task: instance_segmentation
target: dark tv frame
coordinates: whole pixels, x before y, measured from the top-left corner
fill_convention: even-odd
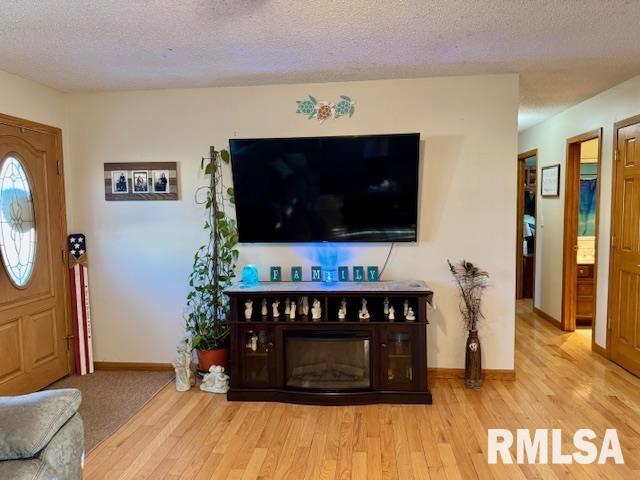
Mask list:
[[[384,239],[378,240],[325,240],[295,241],[295,240],[279,242],[261,241],[239,241],[240,244],[257,245],[287,245],[291,244],[300,245],[310,245],[319,243],[356,244],[372,244],[395,243],[409,244],[418,242],[420,202],[420,168],[421,158],[420,145],[421,139],[420,132],[407,132],[403,133],[377,134],[341,135],[308,136],[296,137],[264,137],[242,138],[229,138],[229,150],[231,157],[232,176],[234,191],[235,189],[235,179],[233,173],[233,158],[231,144],[234,140],[247,141],[274,140],[322,139],[329,138],[348,138],[406,136],[417,136],[418,148],[418,155],[416,165],[416,177],[417,181],[416,196],[415,200],[416,204],[416,227],[415,234],[412,240],[388,240]],[[239,232],[239,222],[236,215],[237,228]]]

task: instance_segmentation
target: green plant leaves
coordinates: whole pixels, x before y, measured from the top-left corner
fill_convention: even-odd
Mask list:
[[[187,295],[187,306],[185,318],[185,326],[193,348],[204,349],[218,348],[224,345],[230,333],[227,318],[230,306],[228,297],[223,292],[235,277],[235,264],[239,256],[238,250],[234,248],[238,241],[237,225],[234,219],[228,217],[221,207],[227,199],[230,203],[235,203],[235,191],[231,188],[223,188],[219,183],[222,177],[221,172],[222,165],[231,163],[228,150],[221,150],[207,163],[202,158],[201,167],[205,173],[211,176],[205,204],[205,216],[204,229],[208,234],[209,242],[198,249],[194,255],[192,271],[188,279],[190,290]]]

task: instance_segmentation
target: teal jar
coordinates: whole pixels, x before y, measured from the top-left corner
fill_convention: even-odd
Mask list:
[[[252,264],[248,264],[243,267],[242,272],[242,284],[246,286],[254,286],[259,283],[258,270],[256,265]]]

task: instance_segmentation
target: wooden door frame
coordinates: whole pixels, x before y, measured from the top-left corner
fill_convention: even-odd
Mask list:
[[[53,136],[55,144],[55,154],[58,167],[58,189],[60,197],[59,199],[61,207],[60,215],[62,237],[59,239],[61,247],[66,253],[67,245],[67,227],[66,206],[64,174],[63,149],[62,142],[62,130],[59,128],[24,119],[0,113],[0,124],[16,127],[22,131],[28,130]],[[65,272],[62,292],[64,304],[65,318],[66,337],[73,336],[73,332],[71,320],[72,316],[70,298],[69,274]],[[67,374],[72,373],[75,369],[75,360],[73,352],[73,348],[67,348]]]
[[[614,297],[612,294],[612,290],[614,274],[614,266],[613,257],[616,238],[614,229],[615,225],[616,201],[617,197],[616,182],[618,171],[619,154],[618,135],[619,130],[628,126],[640,123],[640,115],[636,115],[614,123],[613,130],[612,163],[612,178],[611,201],[610,234],[609,266],[608,279],[608,297],[606,319],[607,317],[606,334],[606,357],[611,359],[611,351],[610,347],[611,337],[611,315],[613,308]]]
[[[586,141],[598,139],[597,181],[596,190],[596,232],[593,275],[593,310],[592,331],[595,331],[596,321],[597,281],[599,230],[599,222],[600,216],[599,209],[601,177],[602,143],[602,127],[567,139],[566,144],[565,184],[564,199],[563,257],[562,296],[562,306],[561,329],[565,331],[575,331],[576,327],[577,293],[577,261],[576,257],[577,245],[578,215],[580,179],[580,145]],[[592,350],[595,343],[595,335],[592,334]]]
[[[518,154],[517,159],[518,170],[517,177],[518,184],[517,189],[517,211],[516,234],[516,299],[523,298],[523,284],[522,280],[523,266],[523,239],[524,193],[524,184],[525,160],[534,156],[538,157],[538,149],[533,149],[528,151]],[[535,204],[536,214],[536,231],[534,234],[534,255],[537,255],[537,208],[538,204],[537,193],[537,179],[536,181],[536,200]],[[534,263],[533,297],[535,300],[535,260]],[[536,173],[538,163],[536,158]]]

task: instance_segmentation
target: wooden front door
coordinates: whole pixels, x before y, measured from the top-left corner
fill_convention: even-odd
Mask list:
[[[617,129],[617,158],[615,162],[614,191],[612,254],[611,259],[610,317],[610,352],[612,361],[640,376],[640,122]]]
[[[66,338],[68,334],[68,271],[66,265],[66,223],[62,172],[61,133],[58,129],[0,115],[0,395],[18,394],[37,390],[68,374],[70,370],[70,357]]]

